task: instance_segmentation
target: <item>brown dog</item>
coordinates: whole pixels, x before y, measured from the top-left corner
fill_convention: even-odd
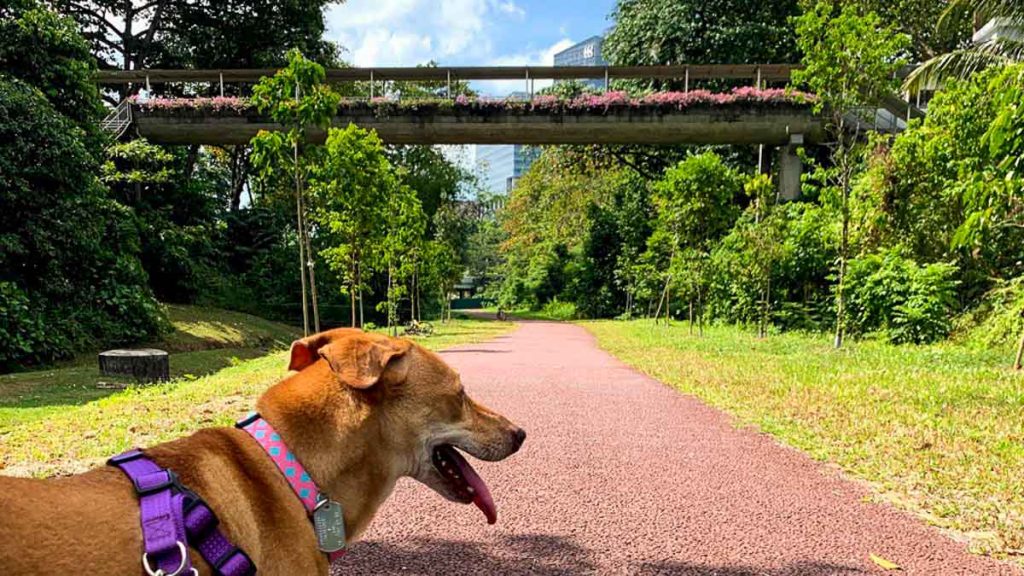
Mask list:
[[[436,355],[411,342],[342,328],[293,343],[290,369],[300,371],[269,389],[258,402],[258,411],[275,428],[321,490],[343,505],[345,529],[350,542],[362,534],[401,476],[413,477],[452,501],[477,504],[492,523],[496,512],[486,488],[453,446],[485,461],[500,461],[518,450],[526,434],[501,416],[477,404],[466,395],[458,375]],[[5,575],[79,573],[122,575],[141,574],[142,543],[139,504],[130,481],[120,470],[107,466],[71,478],[37,480],[0,477],[0,573]],[[261,574],[327,574],[329,562],[318,550],[313,528],[305,509],[275,464],[249,434],[238,429],[214,428],[145,450],[151,459],[177,473],[183,484],[201,496],[219,516],[223,533],[251,557]],[[193,549],[190,558],[201,574],[211,574],[210,568]],[[448,471],[456,464],[467,474],[455,475]]]

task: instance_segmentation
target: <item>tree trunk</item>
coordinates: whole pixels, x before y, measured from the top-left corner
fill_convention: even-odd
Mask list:
[[[849,220],[844,206],[839,263],[837,295],[837,305],[836,310],[837,314],[834,346],[837,350],[842,347],[845,334],[845,282],[848,242]],[[844,197],[844,205],[847,202]]]
[[[300,198],[302,201],[303,226],[302,237],[305,247],[306,265],[309,277],[310,292],[314,324],[314,332],[318,334],[321,330],[318,303],[318,297],[317,286],[315,276],[315,262],[314,255],[312,250],[308,226],[308,219],[304,218],[305,213],[304,192],[300,183]]]
[[[840,171],[840,186],[842,194],[841,203],[841,215],[842,223],[836,310],[837,314],[834,347],[837,349],[842,347],[845,335],[845,278],[849,247],[849,226],[850,222],[849,203],[852,171],[850,153],[846,141],[845,118],[840,114],[837,123],[839,127],[837,145],[838,164]]]
[[[241,145],[230,147],[231,187],[230,210],[234,212],[240,209],[242,193],[245,190],[248,177],[249,157],[249,150],[247,146]],[[252,199],[250,191],[250,203]]]
[[[298,146],[296,143],[293,147],[294,168],[295,170],[294,176],[295,184],[297,219],[297,234],[299,246],[299,253],[303,320],[304,335],[309,337],[309,315],[307,299],[307,294],[308,290],[307,286],[305,244],[303,237],[304,224],[303,211],[303,204],[301,195],[300,176],[298,166]]]
[[[703,300],[703,296],[700,283],[698,281],[697,285],[698,329],[698,334],[700,338],[704,336]]]
[[[388,267],[387,292],[387,329],[389,334],[396,337],[394,322],[393,323],[394,313],[393,288],[393,272],[391,263],[389,258]]]
[[[666,293],[666,325],[670,325],[672,317],[671,314],[671,288]]]
[[[355,286],[354,282],[350,284],[349,294],[350,296],[350,313],[351,321],[350,326],[355,329],[357,320],[356,313],[356,293]]]
[[[186,158],[186,165],[184,173],[187,179],[191,180],[195,170],[195,166],[198,161],[198,157],[200,146],[194,144],[189,146]]]
[[[1014,369],[1018,371],[1022,370],[1024,367],[1024,335],[1022,335],[1018,349],[1014,366]]]
[[[693,335],[694,317],[694,305],[692,293],[690,295],[689,302],[688,319],[689,329],[688,331],[691,336]]]
[[[98,359],[100,372],[105,376],[129,377],[139,382],[152,382],[169,380],[169,358],[168,353],[162,350],[150,349],[142,349],[138,350],[112,350],[100,353]]]
[[[667,278],[662,292],[659,298],[658,305],[654,318],[657,325],[660,321],[661,313],[668,293],[672,278],[670,273]]]
[[[361,279],[361,262],[357,261],[356,274],[356,280],[359,304],[359,327],[362,328],[365,324],[365,322],[363,292],[363,287]]]

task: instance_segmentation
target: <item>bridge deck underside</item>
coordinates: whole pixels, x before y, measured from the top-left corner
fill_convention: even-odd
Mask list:
[[[636,110],[618,111],[605,114],[536,114],[527,112],[475,114],[449,112],[379,115],[371,113],[345,113],[335,118],[334,126],[344,126],[353,123],[363,128],[376,130],[382,140],[392,144],[757,144],[781,145],[789,143],[791,135],[802,134],[809,142],[818,139],[822,129],[820,121],[806,108],[772,107],[760,110],[747,106],[735,109],[689,110],[684,112]],[[229,145],[246,143],[261,130],[279,130],[280,126],[265,119],[249,115],[220,115],[204,116],[189,112],[177,113],[165,111],[150,113],[136,107],[133,116],[138,134],[155,143]],[[311,131],[310,139],[321,142],[326,135],[321,131]]]

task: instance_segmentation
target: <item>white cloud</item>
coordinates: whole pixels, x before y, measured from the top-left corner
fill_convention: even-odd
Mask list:
[[[494,57],[486,65],[497,66],[554,66],[554,55],[576,44],[571,39],[563,38],[553,45],[539,50]],[[525,79],[521,81],[483,81],[475,83],[475,87],[484,95],[497,96],[505,96],[513,92],[528,91],[528,85]],[[552,80],[534,80],[533,85],[534,90],[538,91],[552,85]]]
[[[525,10],[519,6],[512,0],[508,0],[498,4],[498,9],[502,12],[520,17],[521,18],[525,17]]]
[[[492,37],[497,27],[510,22],[517,25],[526,18],[526,11],[514,0],[348,0],[343,4],[329,6],[326,15],[329,38],[340,43],[346,50],[344,57],[354,65],[363,67],[384,66],[412,66],[433,60],[443,64],[457,63],[500,66],[552,66],[554,54],[574,44],[564,33],[557,43],[542,49],[528,49],[515,53],[497,53]],[[501,96],[527,89],[524,81],[494,81],[474,83],[474,87],[484,95]],[[550,81],[537,80],[534,86],[537,90],[550,85]]]
[[[343,4],[330,6],[326,13],[329,38],[338,42],[349,51],[345,56],[356,66],[409,66],[424,63],[432,59],[443,61],[464,53],[489,54],[492,48],[486,31],[493,18],[526,14],[511,0],[349,0]]]

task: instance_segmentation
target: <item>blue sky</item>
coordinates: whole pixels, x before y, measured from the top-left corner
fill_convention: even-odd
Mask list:
[[[610,25],[609,17],[616,0],[348,0],[343,4],[330,6],[327,13],[328,38],[341,44],[346,50],[343,58],[357,66],[411,66],[433,60],[443,65],[551,65],[554,53],[596,34],[602,34]],[[521,83],[491,82],[474,85],[487,95],[504,96],[510,91],[522,89]],[[536,88],[544,86],[539,80]]]

